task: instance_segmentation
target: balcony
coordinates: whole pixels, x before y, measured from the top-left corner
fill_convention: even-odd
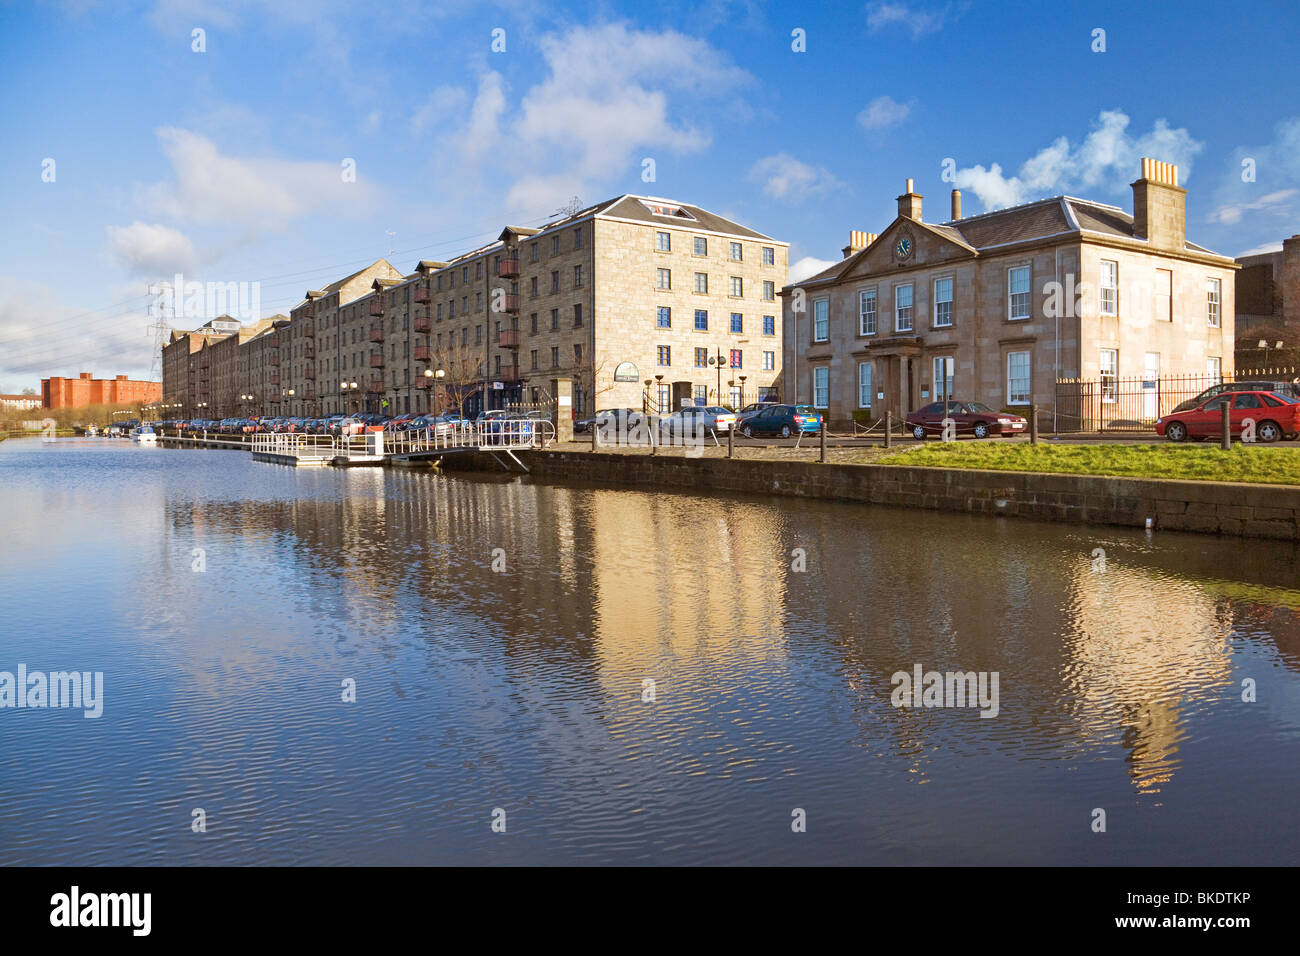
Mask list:
[[[430,291],[427,285],[419,285],[415,291],[415,302],[418,303],[427,304],[430,300]]]
[[[495,374],[494,379],[506,383],[516,383],[520,381],[520,370],[517,364],[511,365],[503,365]]]
[[[426,390],[430,389],[432,387],[433,379],[422,377],[416,381],[416,388]]]
[[[372,352],[370,356],[369,365],[373,368],[383,368],[385,364],[385,358],[382,351],[377,352]]]
[[[380,380],[373,380],[366,385],[366,392],[370,394],[383,394],[385,390],[384,383]]]
[[[519,348],[519,334],[518,330],[502,330],[497,333],[497,344],[498,348],[513,349]]]
[[[268,339],[267,347],[278,349],[280,346],[280,338],[278,333],[274,333]]]
[[[427,362],[430,360],[431,350],[428,345],[415,345],[413,351],[413,357],[416,361]]]
[[[426,334],[430,332],[430,320],[426,314],[425,316],[417,316],[413,321],[413,331],[417,333],[424,333]]]
[[[316,370],[314,366],[307,366],[304,370],[303,375],[306,380],[313,381],[316,379]]]
[[[269,372],[269,382],[273,385],[279,385],[281,381],[279,369]]]
[[[378,296],[369,303],[368,314],[372,316],[382,316],[384,312],[382,301]]]
[[[304,343],[303,357],[307,359],[315,359],[315,353],[313,344],[311,341]]]
[[[314,339],[315,332],[314,327],[314,323],[302,326],[301,335],[306,338],[310,339]]]
[[[511,257],[509,258],[502,258],[498,263],[498,277],[517,277],[519,274],[519,261],[517,257]]]
[[[281,365],[281,359],[278,353],[267,356],[268,364],[277,367]]]
[[[520,312],[520,296],[516,293],[509,293],[504,296],[504,310],[506,313],[517,314]]]
[[[298,312],[299,317],[313,318],[315,314],[315,302],[307,302]]]
[[[369,341],[376,343],[383,343],[385,336],[385,331],[382,325],[376,325],[371,327],[369,335]]]

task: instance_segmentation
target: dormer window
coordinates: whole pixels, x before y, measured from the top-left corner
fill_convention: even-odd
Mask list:
[[[672,204],[643,200],[638,200],[642,206],[654,215],[695,221],[695,217],[680,206]]]

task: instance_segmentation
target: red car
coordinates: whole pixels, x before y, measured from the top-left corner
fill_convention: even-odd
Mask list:
[[[1222,407],[1230,402],[1230,435],[1240,439],[1246,420],[1254,423],[1255,440],[1261,443],[1272,443],[1284,437],[1293,438],[1300,432],[1300,402],[1293,398],[1266,391],[1244,391],[1220,394],[1191,409],[1169,413],[1156,421],[1156,432],[1174,442],[1180,442],[1189,439],[1200,441],[1221,436]]]
[[[945,402],[935,402],[909,414],[906,418],[906,422],[915,439],[924,440],[927,435],[942,435],[944,417],[951,417],[955,425],[956,436],[971,435],[976,438],[986,438],[996,434],[1008,437],[1028,432],[1028,420],[1021,416],[1009,413],[998,412],[979,402],[950,400],[945,411]]]

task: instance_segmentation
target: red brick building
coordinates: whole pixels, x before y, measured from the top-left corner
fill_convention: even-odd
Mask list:
[[[130,380],[124,375],[119,375],[112,379],[95,379],[90,372],[81,372],[78,378],[53,377],[42,380],[42,406],[49,409],[76,408],[106,404],[128,404],[160,402],[162,397],[162,385],[158,382]]]

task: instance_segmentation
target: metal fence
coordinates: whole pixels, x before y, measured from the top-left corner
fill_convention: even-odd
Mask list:
[[[1055,409],[1039,409],[1044,418],[1055,414],[1057,431],[1108,432],[1142,432],[1151,430],[1156,420],[1181,403],[1195,398],[1207,389],[1220,383],[1236,381],[1293,382],[1300,373],[1293,368],[1239,370],[1233,375],[1186,375],[1147,377],[1104,376],[1098,379],[1063,379],[1056,382]]]

